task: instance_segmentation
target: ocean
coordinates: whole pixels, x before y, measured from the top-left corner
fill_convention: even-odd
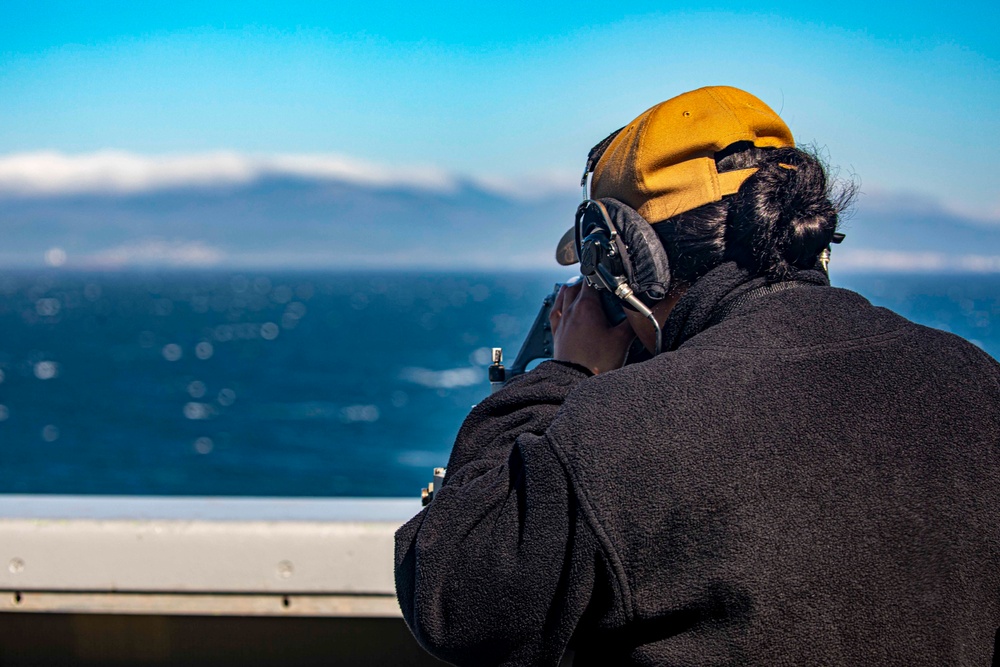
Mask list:
[[[402,272],[186,271],[151,272],[8,271],[0,274],[0,493],[286,496],[415,496],[430,479],[432,468],[446,463],[454,436],[469,408],[489,392],[486,371],[491,347],[503,347],[508,361],[512,360],[543,299],[568,273],[535,272],[463,274]],[[1000,275],[834,275],[834,284],[847,287],[915,321],[962,335],[996,357],[1000,356]]]

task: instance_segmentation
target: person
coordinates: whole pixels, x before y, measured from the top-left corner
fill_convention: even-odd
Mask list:
[[[440,658],[458,665],[558,665],[571,650],[577,665],[989,665],[1000,637],[1000,366],[983,351],[953,335],[914,324],[850,291],[830,287],[824,268],[845,198],[836,194],[819,159],[796,147],[786,124],[760,100],[734,87],[708,87],[680,95],[648,110],[592,151],[591,201],[582,204],[571,246],[558,251],[565,262],[580,257],[589,280],[561,289],[551,313],[555,358],[514,379],[473,409],[457,435],[444,482],[429,505],[396,533],[396,585],[403,616],[419,643]],[[595,285],[634,294],[625,322],[614,327],[605,319]],[[622,365],[633,336],[650,349],[646,359]],[[625,280],[594,268],[617,258]]]

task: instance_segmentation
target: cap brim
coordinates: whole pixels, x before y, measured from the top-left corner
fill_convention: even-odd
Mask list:
[[[579,259],[576,246],[576,232],[575,227],[571,227],[561,238],[556,249],[556,259],[559,264],[565,266],[571,265],[579,262]]]

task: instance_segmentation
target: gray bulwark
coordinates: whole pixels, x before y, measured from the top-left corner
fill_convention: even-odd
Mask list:
[[[336,616],[399,616],[393,585],[393,534],[396,528],[420,510],[420,499],[197,498],[0,495],[0,611],[51,611],[85,613],[319,615]]]

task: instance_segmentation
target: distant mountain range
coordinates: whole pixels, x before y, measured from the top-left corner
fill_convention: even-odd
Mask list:
[[[467,184],[445,191],[406,186],[390,187],[294,177],[266,177],[248,184],[217,186],[189,186],[134,193],[89,193],[0,197],[0,261],[6,264],[40,264],[50,248],[61,248],[66,254],[66,265],[110,267],[139,264],[301,266],[316,267],[401,266],[519,268],[553,263],[555,241],[572,222],[575,205],[573,195],[547,196],[522,201]]]
[[[353,179],[351,175],[265,172],[226,182],[181,182],[134,188],[6,189],[0,177],[0,267],[62,265],[69,267],[118,268],[141,266],[232,266],[330,268],[384,267],[471,268],[555,268],[554,245],[571,223],[579,195],[569,182],[565,189],[537,188],[530,196],[516,196],[476,181],[394,182],[390,179]],[[834,263],[839,271],[963,271],[1000,272],[1000,227],[950,213],[931,202],[900,196],[874,195],[860,198],[852,218],[845,222],[846,242],[834,250]]]

